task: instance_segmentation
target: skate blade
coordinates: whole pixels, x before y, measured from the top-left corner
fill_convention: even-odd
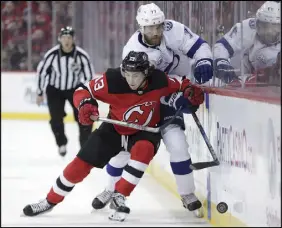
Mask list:
[[[90,213],[91,213],[91,214],[99,212],[103,212],[107,211],[107,209],[105,206],[104,208],[99,209],[95,209],[93,207]]]
[[[204,216],[204,211],[202,206],[201,208],[194,210],[193,213],[195,216],[195,217],[199,218],[203,218]]]
[[[108,218],[113,221],[118,221],[122,222],[125,221],[126,218],[128,214],[126,213],[114,211],[112,212],[111,213]]]
[[[20,217],[29,217],[30,218],[35,217],[39,217],[43,215],[47,214],[53,210],[53,208],[51,208],[51,209],[36,215],[31,216],[27,215],[26,215],[22,212],[20,213]]]
[[[20,217],[24,217],[31,218],[43,216],[45,213],[48,213],[46,212],[42,213],[37,215],[30,216],[26,215],[23,213],[20,214]]]
[[[101,212],[106,211],[110,208],[109,207],[108,204],[110,203],[108,203],[102,208],[96,209],[92,207],[91,213],[96,213],[100,211],[103,211]]]

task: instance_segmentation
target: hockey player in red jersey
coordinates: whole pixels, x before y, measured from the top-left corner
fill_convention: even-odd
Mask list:
[[[160,98],[175,92],[183,92],[183,96],[193,105],[197,106],[203,103],[204,97],[202,89],[194,85],[186,78],[181,83],[175,79],[169,78],[166,74],[159,70],[153,68],[148,59],[148,55],[143,52],[135,52],[131,51],[123,61],[121,67],[113,69],[109,69],[100,77],[93,79],[76,90],[73,97],[74,103],[79,112],[79,122],[85,125],[89,125],[93,123],[89,116],[95,116],[98,120],[99,114],[97,99],[110,105],[108,117],[116,120],[130,122],[145,126],[156,127],[160,120]],[[122,176],[115,186],[115,191],[110,206],[114,210],[109,217],[109,219],[123,221],[126,215],[130,213],[130,209],[126,206],[125,201],[126,197],[130,195],[141,178],[148,165],[156,153],[162,136],[158,133],[152,133],[106,123],[102,123],[100,127],[94,131],[75,157],[66,167],[57,179],[44,200],[37,203],[27,205],[23,210],[25,216],[34,216],[52,210],[54,206],[63,201],[65,196],[70,193],[76,184],[82,181],[90,172],[92,168],[103,168],[109,161],[113,157],[123,150],[129,151],[131,155],[129,161],[122,174]]]

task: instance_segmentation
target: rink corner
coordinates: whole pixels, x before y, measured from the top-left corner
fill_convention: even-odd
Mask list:
[[[216,206],[213,202],[210,202],[210,206],[208,208],[208,200],[202,195],[197,192],[196,193],[197,197],[200,199],[203,204],[204,212],[204,219],[210,224],[215,227],[244,227],[248,226],[236,218],[230,213],[226,212],[225,214],[221,214],[217,211]],[[152,161],[146,171],[149,174],[160,184],[166,189],[179,199],[180,199],[180,197],[177,191],[177,188],[176,183],[174,178],[170,173],[163,169],[154,161]],[[208,214],[210,215],[208,218]]]

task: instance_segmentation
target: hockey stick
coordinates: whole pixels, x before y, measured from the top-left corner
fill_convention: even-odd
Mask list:
[[[156,133],[160,132],[160,127],[155,128],[151,127],[144,126],[132,123],[130,123],[122,121],[115,120],[103,117],[100,117],[99,116],[98,121],[107,122],[105,123],[115,124],[121,126],[135,129],[144,131],[153,132],[151,133]],[[90,116],[91,119],[94,120],[93,117],[94,116]]]
[[[132,123],[130,123],[122,121],[115,120],[103,117],[99,117],[98,120],[99,121],[105,122],[118,125],[120,126],[127,127],[139,130],[155,133],[158,133],[165,128],[174,120],[181,110],[182,109],[182,105],[176,112],[172,118],[164,124],[159,127],[153,128],[155,127],[152,127],[144,126]],[[92,115],[90,116],[91,120],[94,120],[96,118]]]
[[[194,170],[198,170],[210,167],[217,166],[220,164],[220,163],[211,144],[210,143],[208,138],[196,114],[197,113],[192,113],[193,118],[199,129],[208,148],[210,153],[213,158],[213,161],[206,162],[202,162],[194,163],[190,165],[190,169]]]

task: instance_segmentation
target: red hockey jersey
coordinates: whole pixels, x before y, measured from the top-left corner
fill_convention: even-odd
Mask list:
[[[121,76],[120,68],[116,68],[114,69],[109,69],[101,76],[90,81],[83,86],[84,88],[79,88],[75,91],[73,100],[76,107],[78,107],[81,101],[86,98],[91,98],[99,100],[110,105],[109,116],[111,119],[133,123],[140,125],[154,127],[160,122],[160,98],[175,92],[182,91],[190,84],[190,80],[185,79],[181,82],[176,79],[169,78],[165,73],[159,70],[155,70],[148,78],[146,86],[141,90],[131,90],[122,74]],[[136,133],[138,130],[120,126],[114,125],[116,131],[123,135],[130,135]]]

